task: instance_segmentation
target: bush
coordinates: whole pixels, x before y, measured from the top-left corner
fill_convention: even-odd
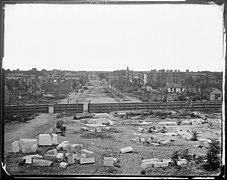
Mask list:
[[[191,140],[194,141],[198,141],[198,134],[200,134],[196,131],[192,131],[192,135]]]
[[[181,150],[174,150],[173,155],[172,153],[171,160],[173,161],[173,165],[176,166],[177,166],[177,162],[180,158],[180,154],[181,156],[180,151]]]
[[[183,150],[181,154],[181,158],[183,158],[187,160],[188,162],[192,160],[192,155],[190,153],[189,149],[187,148]]]
[[[220,143],[214,139],[211,139],[211,143],[208,144],[210,145],[208,150],[207,153],[206,158],[207,156],[207,163],[205,165],[205,169],[208,170],[215,170],[220,167],[220,159],[218,155],[220,152]]]

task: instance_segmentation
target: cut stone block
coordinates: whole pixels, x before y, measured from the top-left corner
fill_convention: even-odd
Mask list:
[[[164,133],[164,135],[171,136],[176,136],[177,134],[178,133],[170,132],[168,133]]]
[[[41,159],[33,159],[32,161],[32,165],[35,166],[50,166],[54,163],[52,161]]]
[[[52,144],[57,145],[58,143],[57,134],[52,133]]]
[[[63,161],[64,157],[64,154],[62,153],[58,153],[56,157],[57,161]]]
[[[162,162],[167,162],[169,165],[174,162],[170,159],[163,159]]]
[[[64,168],[66,168],[68,165],[69,164],[65,162],[61,162],[59,165],[59,167]]]
[[[63,148],[63,146],[65,146],[69,144],[69,141],[64,141],[57,146],[57,150],[61,150],[59,149]]]
[[[55,155],[56,157],[57,153],[57,150],[55,149],[51,150],[50,150],[46,152],[46,154]]]
[[[161,126],[166,126],[167,124],[167,122],[159,122],[158,125]]]
[[[160,167],[168,167],[169,165],[169,163],[167,162],[154,162],[154,166],[155,168]]]
[[[157,158],[153,158],[151,159],[146,159],[142,160],[142,164],[143,163],[152,161],[159,162],[161,161]]]
[[[39,134],[39,145],[52,145],[52,139],[50,135],[51,134]]]
[[[182,159],[178,161],[177,160],[177,165],[180,166],[186,166],[187,162],[187,160],[186,159]]]
[[[95,152],[91,151],[85,149],[81,149],[81,153],[91,154],[95,154],[93,153]]]
[[[20,148],[23,153],[32,153],[36,152],[38,145],[38,139],[33,139],[21,138],[23,139],[19,139],[19,142]]]
[[[191,125],[192,124],[191,121],[187,120],[183,120],[181,123],[181,125]]]
[[[121,148],[120,152],[121,150],[121,153],[126,153],[134,151],[133,150],[133,148],[131,147],[124,147],[126,148]]]
[[[114,163],[113,158],[113,157],[104,157],[104,166],[113,166],[113,161]]]
[[[95,113],[94,116],[94,118],[109,118],[109,114],[107,113]]]
[[[79,154],[81,155],[77,154],[74,154],[74,159],[79,160],[85,158],[86,158],[86,154]]]
[[[159,146],[161,144],[157,143],[150,143],[150,145],[155,146]]]
[[[96,128],[95,131],[97,132],[101,132],[101,128]]]
[[[80,164],[84,164],[95,163],[95,161],[94,157],[90,158],[81,158],[80,160]]]
[[[27,164],[31,164],[32,163],[32,159],[35,158],[44,158],[42,156],[37,154],[32,154],[34,155],[28,155],[22,158],[23,159],[25,159],[25,163]]]
[[[117,162],[117,158],[113,158],[113,161],[114,163]]]
[[[15,153],[20,151],[19,141],[14,141],[12,144],[12,152],[14,152]]]
[[[199,140],[200,142],[204,142],[211,143],[211,140],[209,139],[204,139],[200,138]]]

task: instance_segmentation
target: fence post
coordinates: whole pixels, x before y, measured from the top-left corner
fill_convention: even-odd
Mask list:
[[[76,100],[76,113],[78,113],[78,100]]]

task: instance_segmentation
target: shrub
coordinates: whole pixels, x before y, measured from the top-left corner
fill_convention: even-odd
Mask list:
[[[215,170],[220,167],[220,159],[218,155],[220,152],[220,143],[214,139],[211,139],[211,143],[208,144],[210,145],[206,155],[207,161],[207,163],[205,165],[205,169],[210,170]]]
[[[181,153],[180,155],[180,150],[174,150],[173,155],[172,153],[171,160],[173,161],[173,165],[176,166],[177,166],[177,161],[179,160]]]
[[[181,153],[181,158],[183,158],[187,160],[188,162],[192,160],[192,155],[190,153],[189,149],[188,148],[184,149]]]
[[[200,134],[196,131],[192,131],[192,135],[191,140],[194,141],[198,141],[198,134]]]

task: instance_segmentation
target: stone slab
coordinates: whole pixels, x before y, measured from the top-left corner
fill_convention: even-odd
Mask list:
[[[58,153],[56,157],[57,161],[63,161],[64,157],[64,153]]]
[[[33,159],[32,161],[32,165],[35,166],[50,166],[54,163],[52,161],[41,159]]]
[[[86,158],[86,154],[79,154],[81,155],[77,154],[74,154],[74,159],[79,160],[85,158]]]
[[[80,164],[86,164],[95,163],[95,158],[93,157],[89,158],[81,158],[80,160]]]
[[[62,146],[66,146],[68,143],[69,145],[69,141],[64,141],[57,146],[57,150],[59,150],[64,147]]]
[[[120,152],[121,150],[121,153],[124,153],[133,152],[133,148],[131,147],[124,147],[126,148],[121,148]]]
[[[142,163],[147,162],[153,161],[158,162],[159,162],[161,161],[157,158],[153,158],[149,159],[144,159],[143,158]]]
[[[32,154],[34,155],[28,155],[22,158],[23,159],[25,159],[25,163],[28,164],[32,164],[32,159],[35,158],[44,158],[42,156],[37,154]]]
[[[154,166],[155,168],[160,167],[168,167],[169,165],[169,163],[167,162],[154,162]]]
[[[19,141],[14,141],[12,144],[12,152],[14,152],[15,153],[20,151]]]
[[[51,134],[39,134],[39,145],[52,145],[52,139],[50,135]]]
[[[55,161],[56,159],[56,155],[49,154],[45,154],[44,157],[46,160]]]
[[[21,138],[20,140],[19,138],[19,142],[20,150],[24,153],[32,153],[36,152],[38,145],[38,139],[31,139],[25,138]]]
[[[52,134],[52,144],[55,145],[59,144],[58,141],[58,135],[53,133]]]
[[[52,149],[52,150],[47,151],[46,154],[53,155],[55,155],[56,156],[58,152],[57,151],[56,149]]]
[[[104,166],[113,166],[113,161],[114,163],[113,158],[113,157],[104,157]]]

